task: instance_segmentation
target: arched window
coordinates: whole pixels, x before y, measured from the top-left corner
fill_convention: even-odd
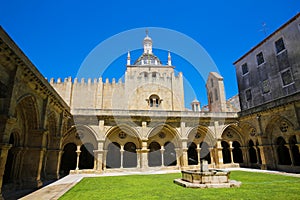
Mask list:
[[[201,142],[200,145],[201,150],[200,151],[200,160],[206,160],[210,165],[211,161],[211,157],[210,154],[209,145],[205,142]]]
[[[123,164],[124,168],[138,167],[137,166],[137,161],[136,146],[133,142],[129,142],[124,145],[124,153]]]
[[[120,145],[118,143],[114,142],[108,145],[108,151],[106,157],[106,167],[109,168],[120,168],[121,164],[121,158]]]
[[[77,148],[75,144],[73,143],[69,143],[64,146],[63,154],[61,160],[61,166],[60,168],[62,175],[68,175],[70,170],[74,170],[76,168],[77,154],[76,152]]]
[[[94,146],[90,143],[85,143],[85,144],[81,146],[80,150],[81,150],[79,161],[79,169],[93,169],[94,165],[94,152],[93,154]]]
[[[291,165],[291,161],[289,151],[287,147],[285,146],[286,142],[285,142],[284,138],[280,137],[278,137],[276,142],[278,146],[277,147],[278,163],[278,164],[283,165]]]
[[[257,163],[257,160],[256,151],[254,147],[254,144],[252,140],[250,140],[249,143],[249,151],[248,149],[250,158],[250,163]]]
[[[222,141],[221,143],[223,150],[222,148],[223,160],[224,164],[229,163],[231,163],[231,157],[229,148],[229,144],[225,141]]]
[[[215,101],[218,101],[218,92],[216,88],[214,89],[215,97]]]
[[[195,143],[193,142],[191,143],[189,143],[188,146],[188,165],[197,165],[198,163],[198,158],[197,147]]]
[[[291,150],[294,163],[294,165],[299,166],[300,166],[300,156],[299,149],[297,145],[297,142],[295,134],[294,136],[293,136],[289,139],[289,143]]]
[[[159,107],[159,104],[160,106],[162,99],[161,101],[160,97],[157,95],[154,94],[150,96],[148,102],[149,100],[149,106],[152,107]]]
[[[240,143],[236,141],[234,141],[232,147],[233,145],[233,151],[232,149],[233,155],[233,159],[234,163],[243,163],[243,158],[242,151],[240,147]]]
[[[167,166],[176,166],[177,162],[176,155],[175,147],[173,143],[169,142],[166,142],[164,146],[164,165]]]
[[[148,148],[149,148],[148,159],[148,164],[150,167],[157,166],[161,166],[162,164],[162,160],[160,148],[161,150],[161,148],[160,144],[156,142],[151,142]]]

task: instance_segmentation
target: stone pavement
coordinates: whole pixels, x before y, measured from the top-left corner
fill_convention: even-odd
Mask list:
[[[58,199],[66,192],[79,182],[82,178],[87,177],[111,176],[133,175],[144,174],[155,174],[176,173],[180,173],[180,170],[153,170],[149,171],[139,171],[117,172],[107,172],[100,174],[72,174],[65,177],[42,188],[20,199],[23,200],[54,200]],[[242,171],[257,172],[264,173],[277,174],[289,176],[298,177],[300,178],[300,174],[289,173],[276,171],[264,170],[257,169],[241,168],[230,168],[224,170],[234,171],[238,171],[238,170]]]

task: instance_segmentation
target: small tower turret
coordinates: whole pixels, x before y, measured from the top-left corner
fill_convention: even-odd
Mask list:
[[[196,112],[200,112],[201,110],[200,106],[200,102],[195,98],[191,104],[192,108],[192,111]]]
[[[127,59],[127,65],[130,65],[131,61],[130,56],[130,52],[128,50]]]
[[[144,49],[144,54],[152,54],[152,40],[148,35],[148,30],[146,30],[146,36],[143,41]]]
[[[171,66],[172,66],[171,59],[170,50],[168,53],[168,65]]]

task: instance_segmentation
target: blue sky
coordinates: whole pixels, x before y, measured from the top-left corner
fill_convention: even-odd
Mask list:
[[[75,77],[79,68],[86,57],[98,44],[110,37],[121,32],[132,29],[144,27],[161,27],[177,31],[190,37],[202,45],[216,64],[224,80],[227,99],[238,93],[234,68],[232,63],[265,38],[266,34],[262,31],[262,24],[266,22],[266,33],[270,34],[300,11],[300,0],[289,0],[207,1],[179,1],[175,0],[169,1],[165,0],[139,1],[78,1],[74,0],[70,1],[23,1],[1,1],[0,24],[35,65],[45,77],[63,78],[71,76]],[[189,62],[177,55],[173,55],[173,65],[186,76],[195,94],[188,93],[185,102],[187,106],[196,96],[204,106],[207,102],[204,80],[194,75],[193,68]],[[120,55],[119,59],[115,60],[110,67],[102,76],[119,79],[125,71],[126,55]],[[162,60],[166,60],[167,52],[153,49]],[[141,51],[136,51],[132,53],[133,60],[138,57]],[[155,49],[155,38],[152,38],[154,43]],[[141,42],[144,36],[140,37]]]

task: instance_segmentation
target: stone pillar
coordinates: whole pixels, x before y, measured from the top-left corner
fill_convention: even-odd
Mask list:
[[[46,153],[46,148],[42,148],[40,151],[39,160],[39,164],[37,174],[37,179],[36,177],[37,181],[37,187],[43,186],[42,185],[41,176],[42,168],[44,161],[44,157]]]
[[[5,166],[7,158],[8,152],[11,147],[11,145],[9,144],[0,144],[0,199],[2,199],[2,190],[3,176],[5,172]]]
[[[137,159],[137,168],[141,168],[141,149],[136,149]]]
[[[223,156],[222,149],[223,149],[221,144],[221,140],[218,140],[217,143],[217,149],[216,147],[217,151],[218,161],[217,166],[224,164],[223,163]]]
[[[271,152],[272,152],[271,146],[269,145],[260,145],[256,147],[259,148],[260,152],[261,165],[261,169],[266,170],[267,168],[267,155],[265,155]],[[259,161],[258,150],[257,152],[257,157],[258,163]]]
[[[214,156],[213,157],[214,153],[214,148],[212,147],[209,148],[210,153],[211,165],[215,166],[213,165],[215,165]]]
[[[231,159],[231,163],[234,164],[233,155],[233,148],[232,143],[234,142],[230,141],[229,142],[229,147]]]
[[[142,149],[140,151],[140,163],[141,161],[140,166],[143,170],[144,169],[148,168],[148,155],[149,149],[147,149],[147,140],[143,140],[142,143]]]
[[[161,165],[163,168],[164,164],[164,150],[165,152],[164,146],[161,146],[160,153],[161,151],[161,163],[162,163]]]
[[[176,156],[176,166],[179,167],[180,167],[180,159],[181,149],[179,148],[175,148]]]
[[[60,170],[61,160],[63,153],[63,151],[62,150],[58,150],[57,154],[58,152],[58,158],[56,159],[58,159],[57,163],[56,172],[57,179],[61,178],[60,177]]]
[[[289,154],[291,162],[291,166],[294,166],[294,162],[295,163],[292,151],[289,145],[290,144],[285,144],[285,147],[287,147],[289,151]]]
[[[76,151],[77,155],[76,168],[75,170],[79,170],[79,166],[80,152],[81,154],[80,147],[82,146],[78,145],[77,146],[77,150]]]
[[[94,150],[95,162],[94,166],[94,170],[98,171],[102,171],[103,167],[103,160],[104,150]]]
[[[243,163],[248,166],[250,166],[249,163],[250,163],[249,156],[250,158],[249,153],[249,148],[247,147],[240,147],[242,151],[243,157]]]
[[[97,140],[97,150],[94,150],[94,157],[95,161],[94,170],[101,171],[103,170],[104,166],[103,167],[104,153],[103,147],[104,143],[104,140]]]
[[[187,140],[189,139],[185,138],[183,139],[182,140],[182,160],[181,158],[182,162],[182,166],[180,167],[187,167],[188,165],[188,155]],[[183,121],[181,124],[182,128],[186,127],[185,126],[185,124]]]
[[[103,170],[106,170],[106,162],[107,154],[108,150],[103,150]]]
[[[258,148],[260,147],[256,146],[258,147],[254,146],[256,153],[257,160],[257,164],[259,164],[260,157],[259,155]]]
[[[201,166],[201,154],[200,156],[201,152],[200,144],[198,144],[197,147],[198,160],[196,161],[198,161],[198,165]]]
[[[123,167],[123,163],[124,157],[123,159],[124,149],[124,145],[121,145],[120,153],[121,155],[121,164],[120,168],[122,169]]]

